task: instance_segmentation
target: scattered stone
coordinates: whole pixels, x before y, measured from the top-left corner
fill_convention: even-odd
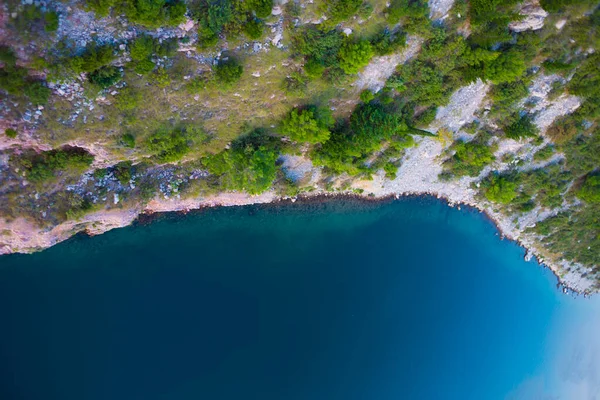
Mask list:
[[[529,2],[523,3],[519,12],[524,18],[518,21],[511,22],[509,25],[509,29],[515,32],[521,32],[529,30],[538,30],[543,27],[545,18],[549,15],[539,4],[537,0],[533,0]]]
[[[353,32],[352,29],[348,28],[344,28],[343,31],[343,32],[346,36],[350,36],[352,33]]]

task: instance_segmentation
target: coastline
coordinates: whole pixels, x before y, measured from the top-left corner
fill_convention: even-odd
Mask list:
[[[525,250],[524,260],[529,261],[533,259],[542,267],[550,269],[557,279],[557,288],[566,294],[582,295],[586,297],[594,292],[582,289],[574,282],[563,279],[561,266],[544,258],[535,245],[522,237],[504,229],[507,221],[502,221],[502,215],[496,213],[477,202],[455,201],[447,196],[433,192],[411,192],[380,195],[358,194],[350,191],[330,192],[321,190],[307,193],[292,197],[275,195],[272,191],[255,196],[235,192],[223,193],[210,198],[169,201],[152,200],[146,207],[104,211],[90,214],[78,221],[68,221],[60,224],[48,231],[28,232],[39,240],[28,240],[20,241],[20,247],[14,248],[0,247],[0,254],[31,253],[43,250],[81,233],[90,236],[96,236],[117,228],[122,228],[137,223],[150,223],[158,216],[170,213],[179,213],[184,215],[191,212],[220,207],[232,207],[254,205],[278,207],[294,204],[320,203],[324,201],[339,201],[347,199],[365,204],[370,203],[375,204],[407,198],[427,198],[436,200],[451,208],[467,207],[480,213],[495,226],[501,239],[509,239]]]

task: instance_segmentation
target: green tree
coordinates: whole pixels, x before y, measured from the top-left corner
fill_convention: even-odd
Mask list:
[[[600,203],[600,175],[594,175],[592,176],[588,176],[580,189],[577,194],[578,197],[584,200],[589,203]]]
[[[312,111],[307,109],[303,110],[293,109],[282,122],[280,128],[280,133],[285,136],[289,136],[293,140],[298,142],[321,143],[328,140],[330,136],[329,128],[315,117],[315,113]]]
[[[219,61],[215,68],[215,77],[218,82],[226,87],[230,87],[238,81],[241,77],[243,73],[243,66],[237,62],[238,61],[231,57],[227,59],[223,59]]]
[[[341,46],[339,53],[339,66],[348,74],[354,74],[367,65],[373,56],[374,53],[371,44],[365,40],[361,40],[356,42],[348,41]]]
[[[484,193],[486,198],[490,201],[503,204],[507,204],[516,198],[517,194],[516,190],[518,185],[514,182],[503,176],[493,175],[486,184]]]

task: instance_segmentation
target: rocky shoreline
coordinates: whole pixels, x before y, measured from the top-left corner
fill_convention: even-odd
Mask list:
[[[222,193],[211,198],[187,199],[175,201],[163,201],[153,200],[146,207],[98,212],[90,214],[76,222],[68,221],[57,226],[46,232],[39,230],[26,232],[22,231],[20,235],[12,235],[15,239],[25,236],[24,240],[18,240],[11,246],[4,245],[0,250],[0,254],[21,253],[30,253],[43,250],[68,239],[78,233],[82,233],[92,236],[102,234],[116,228],[122,228],[137,222],[149,223],[158,215],[166,213],[187,213],[217,207],[230,207],[251,205],[282,206],[295,203],[306,204],[311,202],[338,201],[345,199],[366,203],[378,203],[406,198],[434,198],[445,203],[448,207],[468,207],[481,213],[494,224],[501,238],[505,238],[513,241],[526,250],[524,258],[528,261],[535,259],[540,266],[549,268],[558,279],[557,287],[564,293],[587,296],[593,292],[582,286],[575,280],[564,280],[562,265],[547,260],[532,243],[514,232],[503,230],[506,223],[499,214],[490,210],[484,205],[477,202],[455,201],[448,197],[434,192],[419,192],[378,195],[368,195],[351,192],[327,192],[322,190],[311,193],[306,193],[295,197],[277,196],[272,191],[255,197],[240,193]]]

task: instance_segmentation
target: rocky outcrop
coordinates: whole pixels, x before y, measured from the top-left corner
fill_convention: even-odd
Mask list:
[[[509,24],[509,29],[515,32],[521,32],[529,30],[540,30],[544,25],[544,20],[549,14],[542,8],[537,0],[534,0],[523,3],[520,8],[519,13],[523,18],[518,21],[514,21]]]

